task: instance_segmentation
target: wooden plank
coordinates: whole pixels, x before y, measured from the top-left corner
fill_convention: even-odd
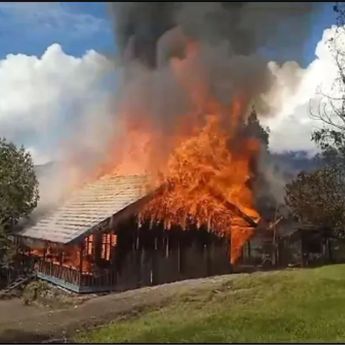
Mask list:
[[[82,242],[80,245],[80,252],[79,250],[80,255],[79,262],[80,260],[79,265],[79,270],[80,274],[82,273],[83,261],[83,252],[84,246]]]
[[[177,255],[178,265],[178,272],[180,275],[181,271],[181,253],[180,242],[180,238],[178,238],[178,249],[177,247],[178,255],[177,253],[178,257]]]

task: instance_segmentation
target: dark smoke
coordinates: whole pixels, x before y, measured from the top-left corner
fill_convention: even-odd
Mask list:
[[[184,57],[187,40],[194,39],[202,46],[203,53],[197,63],[204,66],[211,91],[221,102],[228,104],[231,100],[234,90],[242,89],[246,92],[251,101],[255,103],[260,115],[265,114],[270,115],[277,110],[262,100],[261,95],[268,92],[274,81],[273,75],[267,66],[267,61],[264,57],[265,53],[273,54],[276,62],[286,62],[286,56],[294,55],[297,62],[301,63],[304,43],[310,33],[312,17],[321,9],[320,4],[304,2],[281,2],[277,3],[263,2],[172,2],[168,3],[140,2],[118,3],[110,3],[110,11],[112,16],[117,46],[126,70],[126,82],[121,88],[120,98],[128,96],[128,83],[133,87],[145,85],[145,97],[138,91],[137,104],[142,97],[146,107],[164,126],[172,120],[165,112],[174,113],[175,109],[164,102],[157,106],[157,89],[162,94],[166,91],[170,98],[185,104],[184,96],[178,88],[174,90],[169,72],[163,69],[172,57]],[[195,75],[201,72],[191,65],[190,75]],[[146,104],[149,99],[155,100],[151,107]],[[133,67],[133,63],[140,64],[142,73],[138,71],[139,67]],[[157,71],[154,76],[149,74],[149,70]],[[181,106],[174,102],[179,111]],[[135,94],[131,88],[131,97]],[[300,68],[296,62],[295,68]],[[160,112],[164,108],[164,115]]]
[[[145,2],[130,2],[126,3],[114,3],[110,5],[111,13],[113,17],[117,44],[121,52],[131,50],[131,57],[137,59],[151,67],[155,67],[157,63],[158,40],[163,34],[175,27],[182,29],[184,35],[198,39],[211,45],[216,45],[228,43],[229,52],[234,55],[249,55],[258,53],[259,49],[264,47],[275,51],[282,59],[287,51],[292,51],[296,53],[296,61],[300,58],[299,54],[302,50],[303,44],[309,33],[312,15],[320,8],[320,4],[316,3],[300,2],[206,2],[199,3],[191,2],[170,2],[165,3]]]
[[[111,4],[110,7],[114,20],[114,25],[116,36],[116,42],[121,52],[125,52],[126,48],[132,50],[133,57],[137,58],[149,65],[154,65],[156,57],[156,45],[159,37],[166,31],[173,26],[172,15],[175,11],[176,4],[172,3],[159,3],[137,2],[128,3],[121,2]],[[131,43],[134,46],[130,47]]]
[[[202,47],[202,53],[196,62],[190,66],[188,73],[193,79],[202,73],[212,94],[221,102],[228,106],[236,89],[244,91],[252,104],[254,103],[260,115],[270,115],[277,110],[262,100],[261,95],[269,91],[275,80],[262,53],[273,52],[275,57],[285,62],[284,57],[294,52],[295,60],[300,61],[304,43],[309,34],[312,16],[321,8],[319,3],[260,2],[174,2],[166,3],[146,2],[110,3],[110,11],[113,19],[116,41],[125,69],[124,77],[117,98],[122,102],[128,97],[132,103],[132,113],[140,113],[140,109],[145,109],[163,129],[171,128],[178,116],[188,109],[189,100],[166,67],[171,58],[184,56],[187,41],[194,38]]]
[[[191,62],[187,69],[189,78],[204,78],[212,94],[224,105],[230,104],[235,93],[239,90],[244,91],[249,100],[248,105],[255,103],[258,114],[265,112],[269,114],[275,110],[260,97],[269,91],[274,83],[273,73],[269,70],[265,56],[266,52],[273,53],[278,63],[285,62],[287,56],[294,55],[297,62],[301,62],[304,43],[310,34],[312,16],[322,7],[318,3],[296,2],[204,2],[200,3],[184,2],[156,3],[152,2],[133,2],[129,3],[114,3],[110,5],[116,40],[122,60],[125,72],[118,95],[119,102],[126,103],[130,114],[141,114],[142,109],[146,109],[145,116],[151,116],[165,134],[173,132],[179,116],[183,116],[191,105],[188,96],[175,79],[167,64],[173,57],[184,58],[187,42],[193,39],[201,45],[201,52],[195,60]],[[264,155],[258,166],[272,185],[264,191],[271,190],[274,198],[279,202],[283,193],[284,180],[277,178],[275,182],[272,178],[272,169]],[[296,62],[295,69],[300,68]]]

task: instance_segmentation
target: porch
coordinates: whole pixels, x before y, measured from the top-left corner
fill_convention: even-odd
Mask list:
[[[77,293],[85,293],[119,291],[160,284],[186,279],[203,277],[231,272],[231,267],[228,260],[229,239],[225,238],[220,238],[203,230],[193,230],[185,231],[177,229],[166,231],[160,226],[155,226],[151,229],[145,226],[138,229],[128,221],[118,226],[116,234],[116,242],[101,240],[107,238],[109,234],[94,234],[87,237],[77,246],[52,247],[49,256],[46,249],[40,252],[31,250],[31,255],[35,255],[35,270],[37,277]],[[93,236],[92,242],[89,237]]]
[[[116,285],[117,279],[117,273],[110,270],[105,270],[101,273],[96,275],[94,273],[82,272],[76,269],[59,265],[52,262],[48,262],[41,259],[36,264],[36,274],[38,278],[42,279],[77,293],[84,293],[99,292],[112,291]]]

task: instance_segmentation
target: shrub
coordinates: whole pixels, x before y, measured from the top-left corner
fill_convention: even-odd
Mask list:
[[[49,287],[47,283],[43,281],[35,281],[30,283],[24,288],[22,297],[23,299],[24,304],[27,305],[31,304],[35,301],[41,296],[46,294],[49,290]]]

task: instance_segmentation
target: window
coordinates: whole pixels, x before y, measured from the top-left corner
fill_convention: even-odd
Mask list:
[[[85,238],[85,242],[86,254],[89,255],[93,255],[93,250],[94,246],[93,245],[94,241],[94,237],[91,233],[91,235]]]
[[[117,245],[117,235],[113,234],[111,234],[111,246],[114,247]]]
[[[111,249],[116,246],[117,242],[117,236],[114,234],[108,234],[104,233],[103,235],[102,233],[102,247],[101,258],[108,261],[110,260]]]

